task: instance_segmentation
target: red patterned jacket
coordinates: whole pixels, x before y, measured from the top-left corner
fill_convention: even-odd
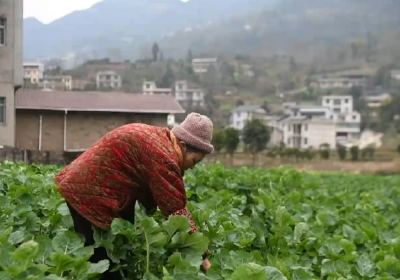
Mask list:
[[[191,234],[197,230],[191,214],[185,209],[187,202],[183,179],[183,157],[180,144],[169,129],[156,127],[143,124],[128,124],[112,131],[99,140],[89,149],[54,177],[59,191],[69,204],[79,213],[97,227],[105,229],[110,226],[114,218],[120,218],[131,219],[134,215],[135,202],[139,200],[148,210],[158,207],[165,216],[176,215],[185,215],[190,219],[192,227]]]

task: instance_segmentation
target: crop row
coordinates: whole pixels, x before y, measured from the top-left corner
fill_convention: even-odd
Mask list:
[[[185,217],[175,217],[165,220],[159,212],[147,213],[137,206],[135,224],[116,219],[109,231],[95,230],[96,246],[105,247],[112,260],[119,264],[117,268],[125,279],[189,279],[231,280],[257,279],[374,279],[387,280],[400,278],[400,176],[385,177],[338,174],[332,175],[301,173],[290,169],[271,170],[259,169],[226,169],[220,165],[198,167],[186,175],[185,180],[189,202],[189,207],[201,232],[192,235],[188,235],[189,223]],[[73,232],[73,224],[67,207],[55,188],[53,177],[60,168],[53,166],[30,166],[5,162],[0,165],[0,279],[95,279],[108,268],[108,261],[92,264],[87,261],[93,253],[93,247],[84,247],[82,238]],[[201,255],[208,246],[210,250],[212,267],[206,275],[200,271]]]

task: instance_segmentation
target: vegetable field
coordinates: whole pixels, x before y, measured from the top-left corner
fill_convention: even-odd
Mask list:
[[[185,179],[190,202],[188,206],[201,230],[192,236],[187,233],[190,227],[188,220],[184,217],[173,217],[166,221],[159,212],[147,213],[137,206],[135,224],[115,219],[109,232],[95,231],[96,246],[106,247],[110,257],[119,264],[117,268],[126,279],[168,280],[223,279],[239,280],[288,279],[304,280],[313,279],[376,279],[387,280],[400,278],[400,176],[379,177],[362,175],[337,174],[331,175],[302,173],[289,169],[272,170],[250,169],[226,169],[219,165],[201,166],[186,175]],[[59,169],[53,166],[28,166],[8,162],[0,164],[0,279],[46,279],[50,280],[69,279],[94,279],[109,267],[108,260],[93,265],[87,261],[93,252],[93,247],[83,247],[83,240],[73,232],[72,221],[67,208],[57,191],[53,182],[53,176]],[[210,250],[212,267],[206,275],[200,271],[201,256],[208,246]]]

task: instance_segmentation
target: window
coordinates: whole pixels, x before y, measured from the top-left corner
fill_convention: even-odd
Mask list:
[[[4,97],[0,97],[0,125],[4,125],[6,122],[6,98]]]
[[[326,98],[325,103],[329,104],[331,102],[329,101],[331,100],[327,99]]]
[[[6,44],[6,19],[2,18],[0,18],[0,46],[5,46]]]
[[[357,119],[357,115],[353,115],[353,120],[356,120]]]
[[[304,126],[304,130],[307,131],[308,129],[308,124],[305,124]]]
[[[345,100],[346,105],[349,101],[348,99],[345,99]]]
[[[308,139],[306,138],[304,138],[304,144],[307,145],[308,145]]]

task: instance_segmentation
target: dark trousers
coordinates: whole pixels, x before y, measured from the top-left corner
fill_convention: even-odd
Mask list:
[[[95,244],[94,237],[93,238],[94,231],[93,231],[91,223],[82,216],[77,212],[68,204],[67,204],[73,220],[75,231],[83,235],[85,239],[85,246],[90,246]],[[105,248],[101,247],[94,249],[94,255],[88,260],[93,263],[96,263],[102,260],[109,260],[110,264],[110,271],[114,265],[108,257],[107,253]],[[119,271],[113,272],[108,271],[103,274],[101,279],[106,280],[122,280],[122,277]]]

